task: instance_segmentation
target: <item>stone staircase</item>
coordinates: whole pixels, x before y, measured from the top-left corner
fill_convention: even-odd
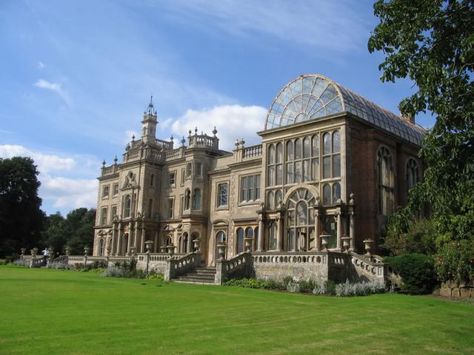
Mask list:
[[[215,284],[215,280],[216,268],[214,267],[207,267],[201,266],[186,274],[185,274],[178,277],[173,281],[190,283],[207,284]]]

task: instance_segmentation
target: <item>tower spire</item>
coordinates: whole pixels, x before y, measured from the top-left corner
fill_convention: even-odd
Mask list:
[[[144,114],[142,124],[142,139],[144,143],[150,143],[156,141],[156,127],[158,122],[157,119],[157,113],[154,107],[153,102],[153,96],[151,95],[149,104]]]

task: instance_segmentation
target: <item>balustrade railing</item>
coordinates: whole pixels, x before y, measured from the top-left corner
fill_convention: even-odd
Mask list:
[[[167,259],[167,264],[164,276],[165,280],[170,280],[186,273],[194,269],[200,265],[201,258],[200,257],[200,253],[193,252],[182,256],[172,256]]]
[[[371,279],[383,279],[385,276],[385,266],[381,257],[375,256],[370,256],[362,255],[355,253],[350,253],[352,265],[353,264],[358,272],[362,274]]]
[[[215,284],[221,284],[227,280],[230,276],[237,277],[251,276],[252,258],[252,254],[249,252],[243,252],[227,260],[220,259],[216,261],[216,267]]]
[[[262,154],[262,145],[260,144],[258,145],[256,145],[244,148],[242,154],[243,159],[247,159],[251,158],[260,157]]]
[[[253,261],[255,265],[260,264],[276,264],[293,263],[291,264],[299,263],[304,264],[308,263],[327,264],[327,253],[298,253],[297,255],[288,253],[271,253],[273,254],[265,253],[252,253]]]

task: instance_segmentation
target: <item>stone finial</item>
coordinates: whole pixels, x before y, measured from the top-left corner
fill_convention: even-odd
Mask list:
[[[186,141],[184,135],[181,140],[181,145],[184,147]]]
[[[115,154],[114,161],[114,165],[118,165],[117,164],[118,159],[116,155]]]
[[[174,140],[174,139],[173,135],[171,135],[170,140],[172,143]]]
[[[103,168],[105,168],[106,162],[107,161],[103,160],[102,165]]]
[[[132,142],[136,141],[135,140],[135,136],[133,133],[132,138]]]
[[[218,131],[217,130],[215,125],[214,128],[212,132],[214,136],[215,137]]]
[[[194,135],[197,136],[198,129],[196,126],[194,130]]]
[[[239,139],[236,139],[235,144],[236,148],[238,149],[238,148],[240,144]]]

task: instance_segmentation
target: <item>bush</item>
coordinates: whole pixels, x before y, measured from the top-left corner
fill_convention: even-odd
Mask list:
[[[14,261],[13,260],[13,264],[17,266],[29,267],[29,265],[27,261],[23,259],[18,259]]]
[[[350,283],[347,279],[346,282],[335,285],[335,292],[336,296],[348,297],[351,296],[363,296],[371,294],[381,293],[385,292],[385,287],[383,283],[375,281],[364,282],[354,283]]]
[[[388,257],[384,259],[385,263],[397,274],[399,274],[403,282],[401,286],[400,292],[411,294],[427,294],[432,292],[437,283],[433,257],[422,254],[408,254],[394,257]]]
[[[328,291],[326,285],[328,284],[325,282],[321,283],[315,283],[315,285],[312,291],[313,294],[316,295],[324,295],[328,294]]]
[[[55,269],[60,270],[69,270],[73,269],[73,266],[69,265],[66,263],[61,262],[57,261],[52,261],[54,262],[50,262],[47,266],[47,268]]]

